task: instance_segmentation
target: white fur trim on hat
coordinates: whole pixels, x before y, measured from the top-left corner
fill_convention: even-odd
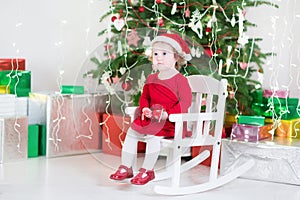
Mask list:
[[[164,36],[159,36],[155,37],[152,41],[152,45],[157,42],[162,42],[166,43],[170,45],[177,51],[179,55],[185,59],[187,61],[191,60],[192,58],[190,54],[191,53],[188,53],[184,52],[182,48],[178,42],[172,38],[167,36],[166,36],[162,35]]]

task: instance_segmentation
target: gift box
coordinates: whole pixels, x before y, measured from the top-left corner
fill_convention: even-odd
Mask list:
[[[15,116],[16,112],[15,107],[16,109],[16,96],[11,94],[0,94],[0,117],[4,117]]]
[[[10,94],[15,94],[19,97],[29,96],[29,94],[31,90],[31,72],[29,71],[0,71],[0,85],[3,85],[10,86]]]
[[[39,154],[39,126],[37,125],[28,125],[28,158],[35,157],[37,157]]]
[[[46,123],[47,114],[46,110],[47,104],[47,99],[51,92],[34,92],[36,93],[31,93],[29,94],[28,105],[28,123],[31,124],[36,124],[45,125]]]
[[[0,71],[7,70],[25,70],[25,59],[21,58],[0,58]]]
[[[283,119],[285,120],[299,118],[300,116],[298,111],[296,111],[300,109],[298,107],[299,99],[297,98],[263,98],[263,103],[255,103],[251,106],[255,114],[260,116],[271,117],[275,116],[277,118]]]
[[[100,151],[100,128],[97,116],[97,112],[95,110],[97,102],[95,101],[95,97],[91,95],[69,95],[53,94],[48,96],[47,101],[47,123],[46,156],[49,157],[71,155],[87,153]]]
[[[40,156],[44,156],[46,155],[46,151],[47,135],[47,129],[46,125],[39,125],[39,134],[38,138],[39,138],[38,144],[39,150],[38,148],[38,153]]]
[[[62,85],[61,88],[61,94],[84,94],[84,86],[80,86],[66,85]]]
[[[13,117],[9,118],[0,118],[0,163],[5,163],[7,162],[23,160],[27,159],[28,147],[28,121],[27,117]]]
[[[222,139],[221,163],[220,170],[220,175],[227,174],[249,160],[254,160],[255,164],[252,168],[239,177],[249,179],[284,183],[300,185],[300,140],[292,140],[292,141],[288,138],[279,138],[279,141],[276,137],[273,139],[268,139],[260,141],[256,143],[240,141],[235,141],[227,139]]]
[[[238,124],[244,124],[258,126],[263,126],[265,122],[265,117],[259,116],[253,116],[239,115],[238,118]]]
[[[231,137],[229,137],[233,140],[246,141],[252,142],[256,142],[263,139],[270,138],[274,135],[274,131],[275,131],[273,124],[268,124],[263,126],[259,126],[242,124],[233,124],[231,135]]]
[[[0,85],[0,94],[10,94],[10,87],[6,85]]]
[[[16,100],[15,106],[16,104],[15,113],[16,111],[16,116],[28,116],[28,97],[18,97],[14,100]]]
[[[130,117],[123,116],[119,115],[113,115],[104,113],[102,118],[103,122],[102,129],[103,136],[102,137],[102,152],[105,153],[120,156],[121,154],[123,143],[126,136],[127,131],[130,126],[130,121],[131,121]],[[145,144],[141,142],[139,142],[137,152],[141,153],[145,151]]]
[[[300,118],[296,119],[290,120],[280,120],[280,122],[278,124],[275,135],[279,137],[296,138],[300,138]]]
[[[263,97],[272,97],[285,98],[289,97],[289,91],[287,90],[278,90],[264,89],[263,92]]]

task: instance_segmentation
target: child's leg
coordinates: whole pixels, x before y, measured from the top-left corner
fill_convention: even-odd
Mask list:
[[[127,134],[125,138],[122,150],[122,164],[128,167],[132,167],[133,163],[134,160],[137,155],[137,145],[139,140],[140,134],[130,128],[129,128],[127,132]]]
[[[152,170],[157,161],[160,151],[160,143],[161,137],[153,136],[148,138],[147,137],[146,143],[147,141],[146,148],[145,157],[142,168],[149,170]]]

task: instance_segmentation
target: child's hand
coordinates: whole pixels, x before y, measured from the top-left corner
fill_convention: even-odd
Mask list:
[[[144,117],[151,118],[152,116],[152,112],[150,108],[146,107],[142,109],[142,119],[143,121]]]

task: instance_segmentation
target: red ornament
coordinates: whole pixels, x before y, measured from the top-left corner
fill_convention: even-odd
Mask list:
[[[122,84],[122,89],[125,91],[129,91],[131,88],[131,83],[127,81],[124,81]]]
[[[158,4],[161,4],[162,2],[162,0],[156,0],[157,5]]]
[[[164,26],[164,22],[163,18],[158,19],[158,22],[157,22],[160,27]]]
[[[118,18],[116,16],[112,16],[111,19],[112,23],[113,22]]]
[[[212,57],[214,53],[213,52],[210,48],[204,48],[204,50],[205,54],[209,56],[210,57]]]
[[[138,10],[140,11],[138,12],[144,12],[145,10],[146,9],[142,6],[140,6]]]
[[[206,33],[210,33],[211,32],[211,28],[209,27],[206,28]]]
[[[216,52],[218,54],[222,54],[222,49],[220,48],[218,48]]]

